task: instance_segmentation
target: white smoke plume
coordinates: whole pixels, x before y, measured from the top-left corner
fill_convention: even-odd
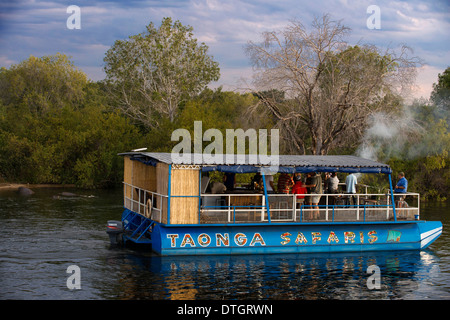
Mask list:
[[[393,157],[398,156],[406,157],[410,158],[415,157],[414,152],[415,147],[419,142],[419,138],[424,131],[418,122],[414,118],[412,110],[408,107],[404,107],[401,113],[396,115],[379,112],[372,115],[369,119],[369,123],[368,128],[363,136],[362,143],[356,152],[358,156],[377,161],[385,161]]]

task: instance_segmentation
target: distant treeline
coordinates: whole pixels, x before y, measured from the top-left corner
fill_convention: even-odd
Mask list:
[[[40,58],[32,57],[8,69],[4,68],[0,69],[0,182],[74,184],[86,188],[115,186],[122,181],[123,160],[117,153],[145,146],[148,150],[169,152],[176,143],[171,141],[171,132],[178,128],[186,128],[193,131],[194,120],[203,121],[204,128],[215,128],[222,129],[247,126],[243,113],[250,106],[255,104],[256,98],[251,94],[242,94],[206,89],[188,101],[184,102],[175,121],[162,118],[158,129],[149,129],[123,115],[115,106],[104,82],[90,82],[84,73],[77,69],[65,55],[58,54]]]
[[[256,95],[206,89],[183,103],[174,122],[162,118],[158,129],[151,129],[131,120],[117,109],[104,82],[91,82],[64,54],[38,58],[32,57],[8,69],[2,68],[0,74],[0,178],[3,182],[74,184],[84,188],[110,187],[121,183],[123,172],[123,159],[117,153],[145,146],[148,150],[169,152],[177,142],[171,142],[171,132],[178,128],[185,128],[193,132],[194,121],[202,120],[203,129],[216,128],[224,131],[228,128],[273,128],[273,120],[269,117],[250,117],[248,111],[260,102]],[[403,144],[401,149],[392,154],[392,144],[399,142],[394,139],[371,141],[377,148],[377,156],[390,164],[395,172],[404,171],[410,183],[409,190],[419,192],[429,198],[443,199],[448,196],[450,181],[449,162],[448,97],[442,100],[442,93],[449,89],[450,68],[439,77],[430,101],[415,104],[409,108],[413,114],[414,121],[419,122],[423,133]],[[410,152],[428,144],[429,154],[412,157]],[[354,154],[358,149],[349,147],[343,153]],[[365,176],[366,182],[376,182]],[[339,149],[332,152],[339,153]]]

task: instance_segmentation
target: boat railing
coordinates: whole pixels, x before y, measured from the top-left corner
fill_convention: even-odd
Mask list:
[[[328,222],[351,221],[367,222],[374,221],[409,220],[417,220],[419,216],[420,198],[419,193],[394,194],[395,214],[390,193],[377,193],[371,194],[367,193],[353,194],[342,193],[336,194],[307,194],[301,195],[287,194],[269,193],[267,197],[261,193],[230,193],[228,194],[201,194],[199,213],[199,220],[200,224],[261,223],[300,222]],[[169,196],[150,191],[124,182],[124,207],[132,211],[158,222],[165,222],[167,203],[171,197],[185,197],[180,195]]]
[[[162,222],[162,209],[163,199],[169,197],[166,195],[164,195],[141,188],[135,186],[124,182],[124,207],[132,211],[158,222]]]
[[[262,194],[202,194],[201,223],[240,223],[295,222],[313,222],[324,221],[328,222],[349,221],[358,221],[362,222],[371,221],[414,220],[419,218],[420,197],[418,193],[394,194],[395,210],[395,215],[390,194],[385,193],[369,194],[310,194],[300,195],[304,198],[297,198],[297,195],[289,194],[268,194],[268,209],[266,203],[266,197]],[[312,201],[317,201],[318,196],[321,200],[316,204]]]

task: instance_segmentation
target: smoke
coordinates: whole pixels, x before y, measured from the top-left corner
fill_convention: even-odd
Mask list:
[[[410,158],[414,158],[419,155],[416,151],[421,137],[424,133],[423,128],[415,118],[415,115],[411,107],[403,107],[400,113],[394,114],[390,114],[382,112],[375,113],[371,115],[368,121],[368,127],[363,137],[362,142],[356,152],[358,156],[376,161],[386,161],[394,157]]]

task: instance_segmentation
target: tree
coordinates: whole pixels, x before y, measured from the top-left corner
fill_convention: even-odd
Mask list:
[[[410,84],[409,80],[414,79],[415,67],[420,60],[408,57],[409,49],[403,46],[399,54],[391,50],[382,53],[379,49],[372,45],[349,46],[345,41],[350,29],[324,15],[321,19],[315,18],[312,24],[312,30],[308,31],[300,21],[293,21],[281,32],[264,32],[262,43],[248,42],[247,52],[256,69],[255,80],[255,90],[260,100],[259,108],[254,108],[258,112],[264,112],[273,118],[285,142],[285,152],[321,154],[326,154],[334,148],[343,147],[358,140],[365,128],[365,122],[371,113],[383,110],[388,112],[393,109],[392,104],[398,105],[400,90]],[[284,91],[287,98],[282,102],[266,92],[277,92],[272,89]]]
[[[142,137],[135,126],[131,125],[129,120],[117,112],[108,112],[105,95],[98,84],[89,82],[86,75],[75,67],[68,57],[60,54],[40,58],[32,57],[8,68],[0,69],[0,181],[34,183],[73,183],[83,187],[109,186],[121,181],[123,161],[116,153],[135,147]]]
[[[431,94],[430,100],[435,104],[436,108],[436,117],[443,117],[450,124],[450,67],[447,67],[443,73],[438,75],[438,82],[433,84],[433,90]]]
[[[193,96],[205,88],[208,83],[219,78],[219,65],[207,53],[208,48],[204,43],[198,44],[193,34],[193,28],[189,26],[184,26],[178,21],[172,23],[172,18],[164,18],[160,27],[157,30],[152,22],[148,25],[145,32],[137,35],[131,36],[126,40],[117,40],[113,46],[108,50],[104,59],[107,80],[112,87],[114,95],[117,99],[119,108],[126,114],[151,129],[158,128],[162,118],[167,117],[173,123],[178,112],[180,103]]]
[[[51,110],[55,110],[60,109],[69,104],[74,105],[82,100],[85,96],[83,89],[88,83],[87,77],[83,72],[76,68],[67,56],[58,52],[56,55],[51,55],[40,58],[32,56],[18,64],[13,66],[9,69],[3,68],[0,69],[0,85],[1,99],[5,106],[12,105],[16,108],[23,108],[23,111],[29,112],[36,116],[41,116]]]

